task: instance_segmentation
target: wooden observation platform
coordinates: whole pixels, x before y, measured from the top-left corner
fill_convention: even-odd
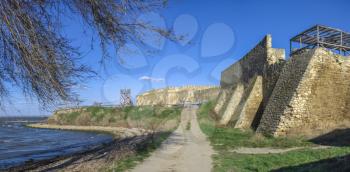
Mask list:
[[[131,89],[121,89],[120,92],[120,103],[121,107],[132,106],[133,104],[131,98]]]

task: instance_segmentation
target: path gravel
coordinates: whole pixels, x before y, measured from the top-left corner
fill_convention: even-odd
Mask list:
[[[163,142],[162,146],[157,150],[148,158],[133,169],[132,171],[137,172],[169,172],[167,171],[175,172],[207,172],[211,171],[212,167],[212,162],[211,155],[213,154],[213,150],[211,147],[209,142],[206,137],[201,131],[198,124],[196,114],[197,107],[187,107],[182,111],[181,118],[181,122],[178,128],[171,134],[167,140]]]

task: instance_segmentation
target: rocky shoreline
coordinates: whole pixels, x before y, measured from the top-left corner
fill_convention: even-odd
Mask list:
[[[146,135],[146,136],[135,137],[123,139],[120,140],[116,139],[109,143],[100,145],[95,148],[86,151],[64,156],[61,156],[50,159],[33,162],[27,162],[26,164],[14,167],[4,170],[5,171],[13,172],[22,171],[31,171],[35,172],[44,171],[81,171],[88,172],[99,171],[99,169],[106,169],[110,166],[116,161],[130,155],[134,154],[136,150],[141,148],[146,145],[148,141],[151,137]]]
[[[154,137],[154,133],[141,129],[131,128],[114,127],[92,126],[75,126],[55,125],[39,123],[40,124],[29,124],[28,127],[49,129],[72,130],[80,131],[103,132],[109,133],[114,137],[113,141],[106,143],[102,143],[88,150],[72,154],[59,156],[54,158],[36,161],[29,161],[22,165],[13,167],[3,170],[4,171],[52,171],[83,171],[87,172],[92,171],[98,171],[98,169],[106,169],[121,158],[130,155],[135,154],[136,150],[146,146],[150,140]]]

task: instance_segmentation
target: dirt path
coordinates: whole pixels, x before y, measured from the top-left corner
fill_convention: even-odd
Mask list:
[[[307,149],[307,148],[314,149],[324,149],[331,148],[331,146],[316,146],[312,147],[300,147],[286,148],[282,149],[265,147],[261,148],[251,148],[243,147],[232,150],[229,151],[241,154],[274,154],[283,153],[296,150]]]
[[[143,172],[147,171],[154,172],[164,172],[168,171],[185,172],[202,172],[211,171],[212,167],[212,163],[211,156],[213,152],[209,142],[206,137],[201,131],[197,122],[196,113],[196,107],[190,107],[183,110],[181,116],[181,122],[177,130],[173,132],[171,136],[163,143],[161,147],[157,150],[148,158],[137,166],[131,171],[138,172]]]

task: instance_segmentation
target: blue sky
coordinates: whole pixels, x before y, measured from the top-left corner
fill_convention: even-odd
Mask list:
[[[155,35],[150,35],[146,39],[147,50],[131,44],[116,50],[110,47],[112,58],[106,64],[106,68],[102,68],[99,64],[101,53],[96,36],[88,30],[84,29],[80,21],[65,19],[63,33],[72,40],[72,44],[79,47],[84,56],[82,63],[90,66],[99,73],[99,77],[86,81],[73,90],[80,95],[83,104],[88,105],[94,102],[102,102],[108,104],[115,104],[119,102],[119,88],[131,88],[133,96],[150,89],[168,86],[197,85],[218,85],[221,71],[225,68],[239,59],[252,48],[267,34],[272,34],[273,40],[273,47],[284,48],[289,51],[289,39],[300,32],[316,24],[326,25],[350,32],[350,13],[348,9],[350,5],[350,1],[344,0],[291,0],[287,1],[277,0],[222,0],[218,1],[210,0],[170,0],[168,6],[159,12],[141,15],[139,20],[148,20],[160,27],[172,28],[178,35],[185,35],[185,40],[174,42],[160,38]],[[0,115],[46,115],[51,113],[39,109],[36,102],[25,97],[15,90],[13,96],[12,104],[5,104],[6,112],[2,112]],[[91,36],[95,36],[93,42]]]

